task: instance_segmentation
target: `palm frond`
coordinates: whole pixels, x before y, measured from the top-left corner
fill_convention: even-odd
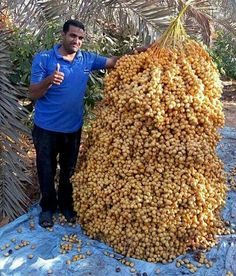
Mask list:
[[[232,34],[236,37],[236,21],[232,21],[232,19],[230,18],[226,19],[228,20],[224,19],[217,19],[215,20],[221,27],[222,28],[226,30]]]
[[[158,5],[156,1],[148,1],[140,0],[130,1],[118,0],[114,1],[106,0],[101,1],[105,6],[106,9],[113,13],[112,18],[116,19],[115,22],[116,26],[118,26],[122,29],[126,29],[130,27],[133,31],[138,33],[141,40],[148,42],[158,39],[157,38],[169,24],[171,17],[174,16],[175,7],[169,6],[166,2],[158,3]]]
[[[22,106],[18,103],[18,97],[20,94],[16,88],[10,83],[9,78],[11,71],[10,56],[6,42],[8,39],[8,33],[1,33],[2,40],[0,43],[0,123],[0,142],[1,146],[0,159],[0,218],[8,216],[13,219],[24,212],[24,208],[29,200],[25,192],[25,185],[31,182],[28,176],[26,156],[26,152],[21,145],[21,137],[22,133],[28,133],[28,129],[24,126],[23,122],[26,118],[26,112]]]
[[[186,17],[185,27],[187,31],[187,33],[191,35],[196,36],[200,33],[203,39],[203,40],[206,44],[210,44],[212,32],[214,32],[214,30],[211,17],[210,15],[212,12],[213,7],[212,6],[209,2],[210,1],[202,0],[196,0],[191,3],[188,8],[186,12],[185,19]],[[179,9],[181,9],[183,5],[182,1],[180,1]]]
[[[38,9],[37,0],[32,0],[26,1],[20,0],[17,0],[13,1],[7,1],[7,8],[10,14],[10,19],[13,24],[14,27],[23,28],[35,28],[40,26],[43,20],[41,13],[42,12]]]
[[[99,31],[98,24],[100,28],[100,33],[103,29],[102,24],[115,24],[116,27],[120,29],[131,29],[135,32],[138,32],[142,40],[146,40],[155,39],[160,33],[163,28],[166,28],[169,23],[170,18],[174,13],[174,8],[170,6],[165,1],[157,4],[156,1],[135,0],[129,1],[118,0],[114,1],[106,0],[98,1],[86,0],[74,0],[69,2],[65,0],[56,1],[54,0],[48,0],[46,1],[39,1],[37,2],[42,14],[46,20],[65,20],[69,18],[74,18],[79,19],[86,24],[88,31]],[[93,16],[99,13],[99,17]]]
[[[227,0],[219,0],[215,2],[213,1],[212,1],[215,8],[213,12],[212,17],[217,28],[218,29],[223,30],[230,33],[234,36],[236,37],[236,1],[234,0],[229,1]]]
[[[210,1],[214,8],[214,9],[212,13],[212,18],[215,26],[217,30],[223,30],[227,32],[229,32],[234,36],[236,37],[236,1],[234,0],[218,0],[214,1],[212,0]]]
[[[138,33],[143,42],[148,42],[157,38],[163,31],[169,23],[171,16],[175,16],[186,0],[165,0],[161,1],[151,0],[91,0],[31,0],[27,1],[21,0],[6,1],[8,8],[11,12],[12,19],[17,26],[28,26],[38,32],[43,32],[47,26],[47,22],[64,22],[66,19],[73,18],[79,19],[85,23],[89,33],[98,32],[106,32],[106,27],[104,30],[104,25],[114,25],[117,29],[121,31],[129,29],[130,34]],[[235,22],[236,14],[236,4],[235,0],[195,0],[190,6],[187,13],[186,26],[187,30],[190,35],[203,37],[203,41],[210,43],[212,34],[214,35],[214,22],[233,31],[235,29],[233,24],[228,25],[227,22]]]
[[[86,25],[88,33],[106,33],[107,29],[103,26],[115,26],[116,31],[122,32],[127,30],[132,34],[138,34],[143,42],[149,42],[155,40],[169,24],[171,17],[176,15],[186,1],[178,0],[166,0],[162,1],[150,0],[91,0],[32,0],[28,1],[20,0],[10,1],[10,7],[13,11],[13,18],[17,18],[18,24],[28,25],[37,32],[43,33],[49,22],[63,22],[70,18],[75,18],[83,21]],[[201,36],[206,43],[211,42],[211,36],[214,35],[214,26],[213,21],[217,21],[217,24],[220,24],[220,13],[225,19],[223,21],[224,25],[229,27],[226,20],[236,17],[235,8],[236,8],[235,1],[223,0],[195,0],[188,8],[185,25],[189,34],[197,37]],[[32,16],[34,19],[32,24]]]

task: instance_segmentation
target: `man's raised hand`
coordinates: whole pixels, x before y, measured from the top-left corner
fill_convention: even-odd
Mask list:
[[[62,72],[60,72],[60,64],[58,63],[57,62],[56,69],[53,74],[52,77],[52,84],[60,85],[64,79],[64,73]]]

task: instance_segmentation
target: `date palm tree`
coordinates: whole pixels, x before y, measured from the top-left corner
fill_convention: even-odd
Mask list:
[[[132,35],[136,35],[143,44],[148,44],[158,38],[184,4],[185,0],[141,0],[5,0],[0,2],[0,30],[1,34],[0,49],[0,219],[6,216],[13,218],[24,212],[28,201],[24,186],[30,182],[27,169],[26,149],[22,147],[21,141],[22,133],[28,131],[24,124],[27,113],[19,102],[19,98],[27,96],[22,94],[25,82],[19,81],[13,85],[9,77],[13,72],[17,73],[17,68],[14,68],[10,62],[10,54],[9,47],[13,45],[12,34],[16,28],[23,34],[26,30],[33,37],[39,37],[43,35],[48,27],[48,23],[60,26],[66,19],[73,18],[81,20],[85,23],[88,35],[88,40],[93,42],[94,36],[121,37]],[[184,18],[185,26],[189,34],[209,45],[214,38],[215,29],[222,28],[236,35],[236,0],[230,0],[196,0],[192,1]]]

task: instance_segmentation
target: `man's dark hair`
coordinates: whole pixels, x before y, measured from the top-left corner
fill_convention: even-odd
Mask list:
[[[66,21],[63,26],[63,32],[66,33],[68,32],[70,24],[71,25],[77,27],[83,30],[84,31],[85,31],[85,27],[84,27],[83,23],[77,20],[70,19]]]

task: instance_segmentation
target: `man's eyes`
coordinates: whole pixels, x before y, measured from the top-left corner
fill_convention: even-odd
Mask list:
[[[71,35],[69,35],[73,38],[77,38],[77,36],[79,40],[83,40],[85,38],[81,36]]]

